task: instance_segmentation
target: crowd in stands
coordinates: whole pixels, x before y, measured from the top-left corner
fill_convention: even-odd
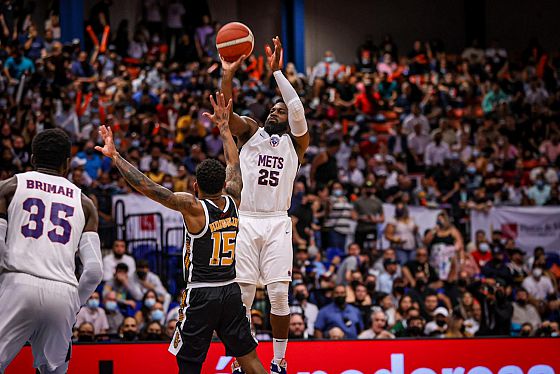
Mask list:
[[[368,40],[358,47],[356,61],[339,62],[329,50],[308,77],[288,62],[285,73],[304,101],[312,141],[294,187],[292,208],[294,265],[291,299],[290,339],[391,339],[397,337],[558,336],[560,317],[558,248],[545,252],[541,247],[525,253],[507,233],[479,231],[471,241],[467,216],[472,209],[486,213],[495,205],[528,206],[559,205],[560,129],[559,51],[545,51],[535,39],[523,50],[507,51],[494,41],[484,48],[475,41],[460,54],[449,54],[440,40],[416,41],[409,51],[387,36],[379,41]],[[82,41],[62,44],[58,17],[54,11],[42,26],[33,23],[33,13],[8,0],[0,4],[0,116],[1,156],[0,180],[30,169],[30,143],[36,133],[48,128],[61,127],[73,138],[73,157],[68,178],[94,200],[100,215],[100,233],[105,250],[103,283],[79,312],[75,335],[78,341],[126,340],[169,340],[179,316],[177,305],[181,295],[170,295],[167,285],[144,258],[135,258],[125,242],[116,240],[112,201],[113,195],[134,193],[108,159],[94,151],[99,124],[111,124],[120,153],[153,180],[174,191],[193,192],[194,169],[205,157],[223,159],[219,132],[202,114],[212,109],[208,97],[220,86],[221,65],[215,47],[215,36],[220,24],[205,16],[193,23],[184,22],[185,9],[180,1],[171,1],[166,10],[156,1],[145,1],[144,18],[137,24],[122,19],[104,52],[86,36]],[[261,57],[249,56],[234,82],[234,110],[262,123],[279,93]],[[251,319],[258,339],[271,338],[266,290],[258,290]],[[110,17],[110,0],[100,0],[91,10],[89,25],[100,40]],[[432,228],[422,233],[409,210],[410,205],[442,210]],[[395,216],[384,215],[383,203],[394,204]]]

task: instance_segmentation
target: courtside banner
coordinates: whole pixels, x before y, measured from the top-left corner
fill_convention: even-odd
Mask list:
[[[325,341],[289,342],[287,354],[289,374],[547,374],[560,373],[560,338],[491,338],[485,339],[392,340],[362,341]],[[178,372],[174,356],[167,352],[167,344],[90,344],[74,346],[68,374],[161,374]],[[202,374],[230,373],[231,358],[225,355],[223,346],[218,343],[212,343]],[[30,348],[26,347],[8,368],[5,374],[34,374]],[[260,343],[257,350],[266,370],[272,357],[272,343]]]
[[[500,230],[504,237],[514,239],[517,246],[531,254],[537,246],[541,246],[548,252],[555,252],[560,254],[560,206],[552,206],[548,207],[497,207],[493,208],[487,213],[471,211],[471,238],[473,241],[477,230],[482,230],[486,232],[488,239],[492,230]]]

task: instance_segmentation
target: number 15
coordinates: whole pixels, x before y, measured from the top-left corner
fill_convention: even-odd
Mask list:
[[[212,234],[213,246],[213,250],[212,257],[209,264],[211,266],[228,266],[232,264],[234,259],[235,245],[235,241],[237,233],[234,231],[228,231],[226,232],[215,232]]]

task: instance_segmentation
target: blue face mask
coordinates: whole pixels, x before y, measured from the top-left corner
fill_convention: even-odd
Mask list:
[[[160,321],[163,319],[164,315],[163,311],[156,309],[151,312],[151,319],[154,321]]]
[[[329,57],[325,57],[325,62],[330,63],[332,63],[334,60],[335,59],[331,56],[327,56]]]
[[[373,144],[376,144],[377,140],[377,137],[375,136],[370,136],[369,138],[369,142]]]
[[[475,174],[476,172],[476,167],[472,166],[470,166],[466,168],[467,172],[467,173],[471,174]]]
[[[344,194],[342,190],[335,190],[334,189],[333,194],[335,197],[340,197],[344,195],[342,194]]]
[[[90,307],[92,309],[98,308],[99,306],[99,300],[97,299],[89,299],[87,303],[88,307]]]
[[[107,301],[105,304],[105,306],[106,310],[111,311],[116,311],[118,307],[118,305],[116,301]]]
[[[149,298],[144,301],[144,305],[148,308],[149,308],[153,307],[156,303],[156,300],[152,298]]]

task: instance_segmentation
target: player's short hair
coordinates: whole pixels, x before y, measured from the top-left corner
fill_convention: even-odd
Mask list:
[[[196,169],[196,180],[201,191],[210,195],[219,193],[223,189],[226,176],[226,171],[224,166],[218,161],[214,159],[206,159],[199,164]]]
[[[67,159],[71,157],[71,141],[68,135],[62,130],[57,128],[55,129],[49,129],[41,132],[35,136],[32,142],[32,153],[34,157],[34,163],[37,168],[41,167],[50,169],[59,170],[66,164]]]
[[[274,105],[279,104],[283,104],[287,106],[287,105],[283,99],[281,98],[277,99],[274,103]]]

